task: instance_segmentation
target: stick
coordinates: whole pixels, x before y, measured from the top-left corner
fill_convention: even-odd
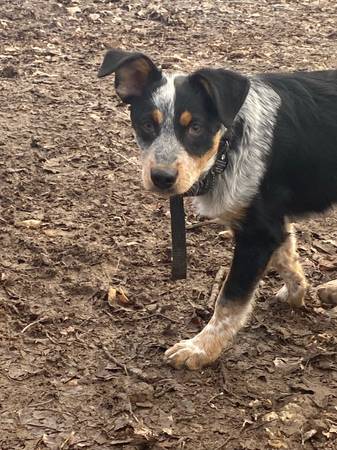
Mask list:
[[[221,266],[218,271],[215,277],[214,282],[212,289],[211,294],[207,303],[207,306],[213,310],[214,306],[216,300],[218,296],[224,279],[226,270],[224,266]]]
[[[201,227],[205,225],[215,224],[219,224],[218,220],[216,219],[209,219],[211,220],[198,221],[200,222],[193,223],[189,225],[186,225],[186,229],[190,230],[195,229]]]
[[[33,322],[32,322],[26,326],[22,329],[21,333],[23,333],[33,326],[46,320],[47,318],[48,317],[43,317],[39,319]]]
[[[109,360],[113,362],[118,366],[122,368],[127,376],[129,376],[128,370],[126,366],[118,361],[108,350],[104,345],[102,348],[105,354]]]

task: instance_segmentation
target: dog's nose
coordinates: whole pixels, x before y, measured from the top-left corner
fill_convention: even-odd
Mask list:
[[[162,189],[167,189],[173,186],[177,178],[178,172],[178,170],[173,168],[155,168],[151,169],[151,179],[154,185],[159,188]]]

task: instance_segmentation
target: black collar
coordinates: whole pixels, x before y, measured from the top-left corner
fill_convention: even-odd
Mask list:
[[[213,189],[215,185],[216,177],[220,174],[224,172],[228,164],[228,155],[230,148],[230,144],[229,139],[225,134],[220,141],[219,148],[215,162],[209,171],[190,188],[187,192],[182,195],[185,197],[198,196],[205,195]]]

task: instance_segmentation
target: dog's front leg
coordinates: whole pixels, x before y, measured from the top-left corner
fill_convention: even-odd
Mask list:
[[[285,235],[282,223],[274,223],[254,230],[247,226],[235,233],[236,243],[232,265],[228,277],[216,302],[214,313],[210,321],[202,331],[191,339],[181,341],[166,351],[165,356],[168,362],[177,368],[185,366],[192,370],[198,369],[216,360],[238,331],[245,323],[252,308],[252,300],[255,289],[273,253],[282,243]]]

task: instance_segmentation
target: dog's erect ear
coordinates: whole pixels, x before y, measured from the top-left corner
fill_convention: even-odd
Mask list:
[[[225,126],[229,128],[245,100],[249,90],[250,82],[248,78],[238,73],[222,69],[202,69],[190,74],[190,82],[201,84],[211,99],[218,113],[220,119]]]
[[[125,103],[130,103],[134,97],[141,96],[146,89],[154,82],[159,81],[162,77],[161,71],[157,68],[150,58],[141,53],[132,53],[117,49],[111,49],[106,54],[98,73],[98,77],[103,77],[109,75],[114,72],[116,73],[115,84],[116,92]]]

